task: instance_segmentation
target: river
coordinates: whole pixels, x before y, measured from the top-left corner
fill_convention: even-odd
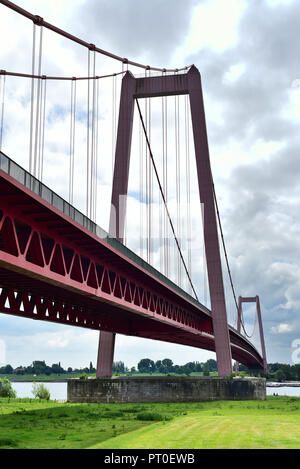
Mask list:
[[[50,400],[67,400],[67,382],[60,383],[56,382],[47,382],[43,383],[50,392]],[[267,395],[280,395],[295,396],[300,397],[300,383],[297,383],[298,387],[293,386],[289,386],[271,387],[267,386]],[[33,398],[32,390],[33,384],[32,382],[13,382],[12,386],[15,390],[17,394],[17,397],[22,398],[24,397]]]
[[[50,400],[67,400],[67,383],[65,382],[60,383],[56,382],[43,382],[44,386],[49,390],[50,394]],[[33,398],[32,390],[33,386],[33,382],[12,382],[12,387],[16,392],[18,398]],[[37,384],[41,384],[38,381]]]

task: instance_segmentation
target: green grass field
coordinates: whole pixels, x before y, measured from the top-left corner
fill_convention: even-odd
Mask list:
[[[300,398],[272,396],[265,401],[224,401],[193,403],[129,404],[75,404],[51,402],[26,399],[0,399],[0,448],[37,449],[41,448],[62,449],[67,448],[144,449],[199,449],[203,448],[212,449],[223,448],[243,449],[300,448]]]

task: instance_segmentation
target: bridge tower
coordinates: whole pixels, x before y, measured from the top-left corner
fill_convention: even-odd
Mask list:
[[[126,211],[126,200],[128,185],[131,144],[135,99],[187,94],[189,96],[194,142],[200,201],[203,208],[203,219],[204,239],[209,288],[215,341],[215,348],[218,366],[218,372],[220,376],[229,375],[232,371],[232,360],[229,336],[224,289],[215,205],[204,107],[200,73],[196,67],[192,66],[187,73],[181,74],[136,78],[128,71],[124,76],[122,82],[115,159],[111,204],[110,229],[110,235],[116,237],[119,241],[123,242]],[[115,333],[100,331],[97,366],[97,377],[111,376],[115,341]]]
[[[237,323],[237,330],[240,334],[242,323],[242,303],[255,303],[256,307],[256,312],[258,323],[260,339],[261,346],[261,350],[263,361],[263,369],[266,374],[268,370],[265,345],[263,327],[261,313],[260,303],[259,296],[256,295],[255,297],[245,297],[239,296],[238,300]],[[239,370],[239,364],[240,363],[236,362],[236,372],[240,371]]]

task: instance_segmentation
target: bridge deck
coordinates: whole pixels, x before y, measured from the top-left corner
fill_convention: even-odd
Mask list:
[[[214,350],[214,342],[211,313],[207,308],[122,244],[110,236],[92,221],[6,156],[0,152],[0,285],[2,289],[0,297],[0,310],[5,313],[68,324],[173,342]],[[229,331],[233,358],[249,366],[262,365],[262,358],[252,344],[230,327]]]

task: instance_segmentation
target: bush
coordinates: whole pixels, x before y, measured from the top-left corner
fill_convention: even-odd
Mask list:
[[[0,395],[1,397],[16,398],[16,392],[12,387],[11,382],[6,378],[2,378],[4,379],[0,379]]]
[[[32,394],[33,394],[35,398],[50,400],[50,392],[41,382],[40,384],[34,383],[32,390]]]
[[[84,373],[80,375],[79,378],[79,379],[84,380],[88,379],[88,375],[85,373]]]
[[[153,412],[142,412],[138,414],[137,414],[136,418],[137,420],[148,421],[158,421],[171,420],[171,417],[157,413]]]

